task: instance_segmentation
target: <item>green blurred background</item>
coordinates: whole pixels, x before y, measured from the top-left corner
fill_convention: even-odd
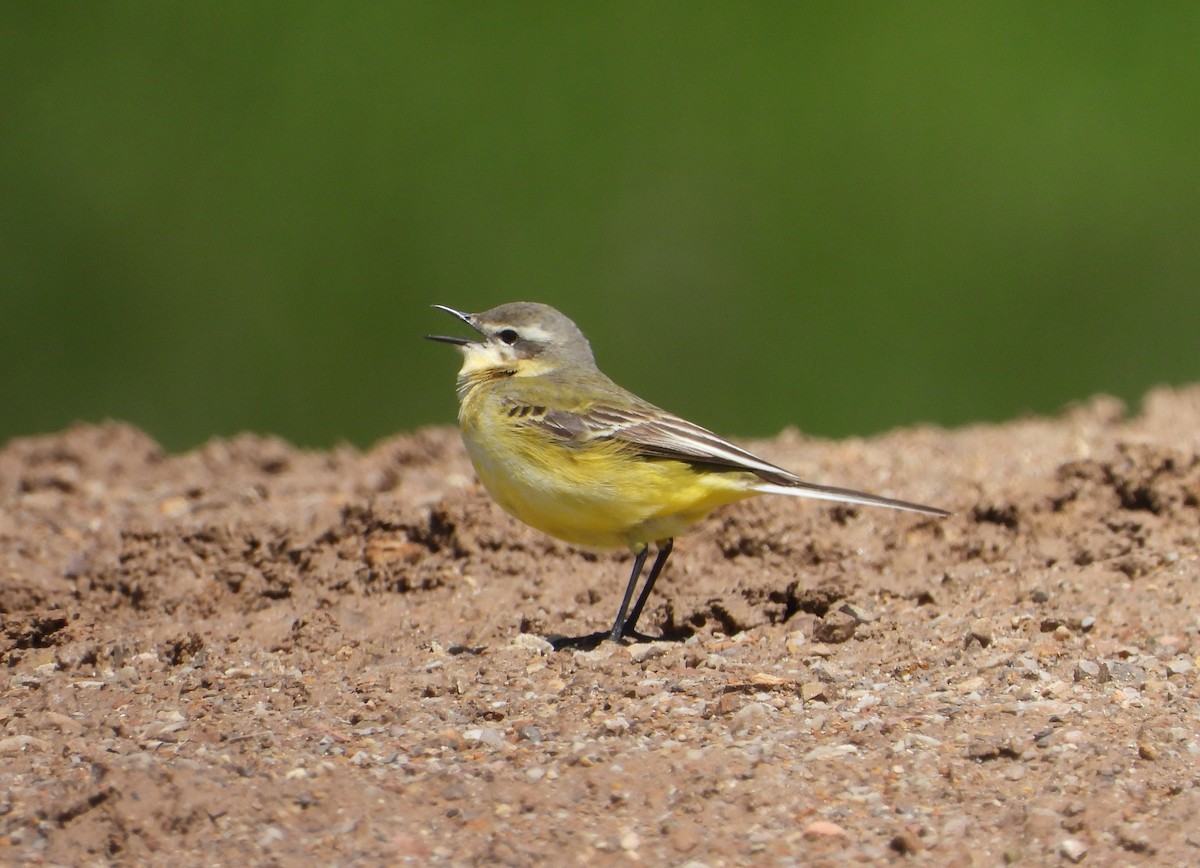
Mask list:
[[[250,428],[316,447],[346,440],[362,446],[401,430],[453,420],[457,354],[418,336],[455,327],[431,302],[477,311],[510,300],[548,301],[581,323],[609,374],[653,401],[731,435],[768,435],[787,425],[834,437],[926,421],[950,425],[1052,411],[1102,390],[1135,403],[1150,385],[1200,380],[1200,5],[1059,3],[506,3],[24,2],[0,10],[0,440],[110,416],[136,423],[174,451]]]

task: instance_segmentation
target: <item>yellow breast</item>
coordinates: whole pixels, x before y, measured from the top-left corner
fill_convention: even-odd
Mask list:
[[[513,516],[544,532],[577,545],[603,548],[627,546],[639,551],[649,543],[677,536],[714,508],[752,496],[750,473],[702,471],[682,461],[646,459],[615,440],[592,440],[578,446],[532,426],[518,424],[489,402],[465,396],[459,416],[464,441],[480,480],[492,497]]]

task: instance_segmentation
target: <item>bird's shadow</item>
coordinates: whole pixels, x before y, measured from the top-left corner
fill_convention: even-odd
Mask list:
[[[610,631],[606,630],[581,636],[548,635],[544,637],[555,651],[570,650],[591,651],[596,649],[606,642],[611,641]],[[617,643],[623,646],[656,642],[670,642],[681,643],[692,635],[694,631],[664,631],[663,635],[657,637],[634,631],[626,632]]]

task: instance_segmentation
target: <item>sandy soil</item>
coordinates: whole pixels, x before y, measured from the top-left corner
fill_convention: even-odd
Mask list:
[[[626,555],[582,553],[521,526],[493,506],[475,482],[455,431],[434,429],[385,441],[369,451],[302,452],[277,439],[246,435],[171,457],[140,431],[113,423],[9,442],[0,458],[0,862],[51,864],[667,864],[700,866],[904,861],[914,854],[932,864],[1185,864],[1200,860],[1200,388],[1152,393],[1136,416],[1104,398],[1055,418],[945,432],[930,428],[837,443],[787,433],[753,448],[810,478],[949,507],[949,520],[764,497],[717,513],[681,541],[640,626],[666,642],[551,652],[544,636],[587,634],[610,625],[628,569]]]

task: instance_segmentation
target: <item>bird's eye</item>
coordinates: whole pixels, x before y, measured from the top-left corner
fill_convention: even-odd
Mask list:
[[[500,340],[507,345],[513,345],[519,340],[519,336],[516,330],[510,328],[500,331],[497,336]]]

